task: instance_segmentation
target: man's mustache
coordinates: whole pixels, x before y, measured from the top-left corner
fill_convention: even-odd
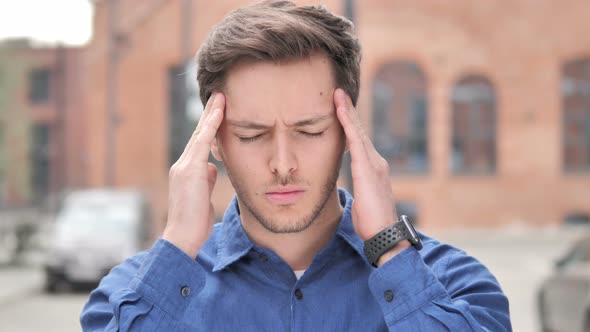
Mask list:
[[[297,183],[303,182],[293,176],[285,176],[275,175],[275,179],[274,180],[268,187],[275,187],[279,185],[283,186],[290,185],[297,185]]]

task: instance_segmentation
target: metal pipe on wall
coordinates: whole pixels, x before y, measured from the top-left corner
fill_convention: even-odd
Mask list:
[[[108,57],[106,87],[106,107],[105,132],[106,136],[104,173],[105,177],[104,182],[106,187],[114,187],[116,184],[116,136],[118,92],[118,74],[120,53],[118,45],[118,4],[119,0],[110,0],[108,4],[108,22],[107,26],[108,34]]]

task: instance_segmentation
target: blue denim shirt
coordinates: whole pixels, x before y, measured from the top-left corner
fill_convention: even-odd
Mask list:
[[[510,331],[509,304],[496,279],[482,264],[462,251],[421,234],[424,246],[421,252],[409,247],[378,268],[370,266],[363,253],[363,242],[355,233],[351,218],[352,197],[340,188],[339,193],[344,210],[339,226],[328,245],[318,253],[299,281],[289,266],[273,252],[252,242],[242,228],[237,202],[234,197],[224,216],[223,223],[216,224],[210,237],[194,260],[169,242],[159,239],[150,250],[137,254],[112,270],[92,293],[81,314],[81,323],[84,331],[273,331]]]

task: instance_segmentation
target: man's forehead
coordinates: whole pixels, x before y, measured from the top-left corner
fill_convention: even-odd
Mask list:
[[[273,121],[266,121],[259,119],[255,120],[246,118],[247,119],[242,119],[239,117],[234,119],[234,118],[227,117],[225,121],[231,126],[240,128],[251,129],[258,129],[260,130],[267,129],[274,126],[278,120],[273,118]],[[325,122],[334,119],[334,113],[328,113],[326,114],[318,114],[306,116],[296,117],[301,119],[291,121],[282,121],[286,126],[291,127],[296,127],[311,126]]]
[[[326,57],[321,55],[317,55],[283,63],[263,62],[243,63],[234,67],[227,73],[225,85],[223,90],[226,96],[226,121],[231,122],[243,122],[248,121],[271,126],[276,122],[293,125],[297,123],[319,121],[315,118],[325,118],[334,113],[333,96],[335,87],[330,64]]]

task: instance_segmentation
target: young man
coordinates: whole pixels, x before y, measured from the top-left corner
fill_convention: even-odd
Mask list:
[[[84,331],[510,331],[508,303],[495,278],[481,263],[461,251],[415,232],[407,219],[396,216],[387,162],[381,157],[363,131],[355,107],[359,90],[360,48],[350,22],[319,7],[298,7],[287,1],[260,3],[233,12],[215,27],[198,53],[201,100],[208,100],[205,111],[182,156],[170,170],[169,218],[163,235],[148,252],[138,254],[112,270],[92,294],[80,317]],[[217,173],[215,166],[207,162],[210,153],[223,162],[237,195],[226,210],[222,223],[214,225],[210,199]],[[335,187],[343,153],[350,153],[355,196]]]

